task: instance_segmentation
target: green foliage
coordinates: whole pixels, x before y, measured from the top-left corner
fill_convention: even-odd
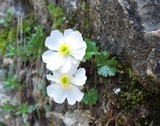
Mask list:
[[[89,89],[87,92],[86,94],[85,92],[82,102],[84,102],[86,104],[91,106],[92,105],[96,105],[97,101],[98,101],[99,95],[97,90],[92,88],[93,89]]]
[[[118,63],[116,59],[116,57],[110,57],[110,53],[106,51],[103,51],[99,53],[98,50],[98,46],[97,48],[96,43],[88,39],[85,40],[85,41],[87,45],[86,53],[84,57],[85,57],[86,60],[90,60],[91,58],[95,56],[95,62],[98,68],[98,74],[104,76],[102,77],[114,76],[117,71]]]
[[[0,34],[0,49],[1,47],[0,53],[4,54],[6,51],[10,49],[10,48],[7,47],[12,43],[13,45],[13,43],[16,39],[16,34],[17,34],[16,30],[16,26],[12,26],[14,27],[7,28],[0,32],[1,36]]]
[[[29,113],[32,113],[35,109],[36,108],[32,105],[27,105],[27,103],[23,103],[25,104],[20,105],[18,109],[15,114],[16,115],[22,115],[22,117],[27,117],[25,116]]]
[[[52,16],[56,18],[61,17],[64,15],[62,8],[58,7],[57,8],[54,4],[50,4],[49,6],[48,4],[48,8]]]
[[[116,71],[117,71],[115,67],[103,66],[104,67],[100,67],[98,70],[98,74],[104,76],[105,77],[110,76],[114,76]]]
[[[102,52],[97,54],[95,58],[95,61],[98,67],[98,74],[103,76],[105,77],[110,76],[114,76],[117,71],[118,63],[116,59],[115,58],[115,57],[110,58],[110,53],[106,51],[104,51]]]
[[[38,25],[36,26],[34,26],[32,30],[31,27],[32,26],[29,26],[24,29],[25,32],[24,37],[25,35],[24,40],[26,42],[26,46],[24,50],[24,46],[23,48],[18,51],[20,51],[22,56],[21,57],[25,60],[29,59],[29,58],[33,56],[33,58],[37,59],[40,55],[41,56],[44,49],[44,43],[46,35],[43,31],[42,27]],[[27,59],[25,59],[26,57]]]
[[[90,18],[89,18],[91,13],[90,10],[90,6],[88,1],[83,1],[83,5],[80,9],[80,11],[83,11],[83,17],[84,17],[86,18],[82,18],[80,21],[81,30],[84,36],[90,37],[92,33],[91,26],[91,22]],[[78,18],[79,20],[79,17]]]
[[[126,77],[126,81],[128,78],[128,82],[122,86],[124,87],[122,89],[121,87],[121,92],[119,94],[119,99],[121,99],[119,103],[118,104],[122,109],[127,110],[133,109],[136,106],[143,106],[145,99],[145,97],[148,97],[149,93],[144,87],[140,85],[138,81],[136,79],[134,75],[132,70],[127,68],[122,75],[123,79],[124,78]]]
[[[7,126],[2,122],[0,122],[0,126]]]
[[[52,25],[52,30],[55,29],[64,30],[65,27],[64,22],[66,19],[66,18],[63,12],[62,8],[58,7],[57,8],[54,4],[50,4],[48,7],[49,11],[52,16],[54,20],[53,27]]]
[[[11,9],[8,9],[6,15],[6,17],[1,19],[0,20],[0,25],[7,27],[10,23],[11,22],[13,17],[12,16]]]
[[[1,106],[0,107],[1,109],[6,112],[11,113],[15,113],[15,106],[11,104],[7,103],[5,103]]]
[[[132,89],[134,90],[127,92],[123,92],[123,90],[120,94],[120,95],[122,98],[123,102],[122,103],[121,102],[122,106],[124,106],[128,109],[130,109],[131,106],[139,106],[143,100],[143,96],[144,97],[141,93],[142,93],[140,90],[135,88],[136,89]]]
[[[0,107],[2,110],[7,112],[10,113],[17,115],[21,115],[23,117],[27,117],[25,116],[29,113],[31,113],[35,110],[35,106],[31,105],[27,105],[27,103],[26,103],[19,105],[13,105],[9,103],[5,103],[1,106]]]
[[[22,85],[18,83],[17,78],[11,77],[10,77],[6,79],[7,80],[2,83],[4,87],[7,91],[16,90],[20,90],[24,87]]]
[[[88,39],[85,39],[85,41],[87,45],[86,53],[84,57],[86,60],[90,60],[92,57],[98,53],[98,48],[96,47],[96,43],[95,42]]]
[[[44,43],[46,36],[47,35],[43,32],[43,28],[41,26],[32,24],[32,19],[30,22],[30,19],[28,23],[28,21],[24,21],[23,34],[23,38],[20,39],[22,40],[18,40],[16,37],[15,32],[12,32],[10,36],[9,38],[9,35],[10,31],[11,33],[11,29],[6,36],[2,41],[3,45],[3,53],[5,53],[4,57],[10,57],[17,58],[17,56],[21,59],[22,63],[24,61],[30,60],[31,58],[36,59],[41,56],[43,51],[44,51]],[[16,40],[18,44],[19,42],[18,48],[16,44],[15,46],[14,40],[15,42]],[[11,43],[9,40],[10,37],[11,41]],[[4,40],[6,38],[8,38],[9,39]]]

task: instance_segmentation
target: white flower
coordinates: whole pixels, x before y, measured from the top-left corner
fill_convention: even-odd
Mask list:
[[[116,89],[113,89],[114,93],[117,94],[122,90],[119,88]]]
[[[50,70],[56,70],[60,68],[64,73],[68,72],[72,65],[75,64],[79,64],[79,63],[83,58],[85,54],[86,47],[86,43],[83,40],[81,33],[77,31],[73,31],[72,29],[68,29],[64,31],[64,36],[60,31],[56,30],[52,31],[49,37],[46,38],[45,45],[46,46],[50,49],[49,50],[45,52],[42,56],[43,61],[47,64],[46,67]]]
[[[83,93],[80,91],[85,83],[87,78],[85,74],[86,72],[84,68],[79,68],[77,71],[77,66],[79,65],[73,65],[71,69],[66,73],[64,73],[59,70],[53,71],[53,75],[47,75],[47,79],[50,80],[51,80],[52,84],[47,87],[47,92],[48,96],[52,97],[54,100],[56,102],[60,104],[64,102],[65,99],[67,99],[69,104],[72,105],[76,103],[76,101],[80,102],[82,100],[84,93]]]

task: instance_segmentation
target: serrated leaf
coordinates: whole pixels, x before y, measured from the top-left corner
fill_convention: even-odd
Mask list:
[[[110,53],[106,51],[104,51],[102,52],[97,54],[95,60],[95,61],[97,65],[98,66],[102,66],[106,65],[108,60],[110,56]]]
[[[116,59],[116,57],[114,57],[110,58],[110,53],[106,51],[104,51],[102,52],[97,54],[95,58],[95,61],[98,67],[98,74],[103,76],[105,77],[110,76],[114,76],[117,71],[116,67],[118,67],[118,63]]]
[[[97,102],[99,95],[98,96],[98,91],[95,89],[91,89],[86,92],[88,93],[85,93],[82,101],[86,104],[89,105],[95,105]]]
[[[116,73],[117,71],[115,67],[103,66],[104,67],[100,67],[98,70],[98,74],[104,76],[105,77],[110,76],[114,76],[115,75],[115,71]]]
[[[96,47],[96,43],[95,42],[88,39],[85,40],[85,41],[87,45],[86,53],[84,57],[85,57],[86,60],[88,60],[92,58],[92,56],[97,54],[98,52],[98,48]]]
[[[113,57],[107,61],[106,65],[111,66],[117,66],[118,64],[117,59],[116,61],[116,57]]]

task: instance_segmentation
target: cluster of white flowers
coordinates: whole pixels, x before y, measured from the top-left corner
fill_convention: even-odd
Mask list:
[[[51,86],[50,84],[47,88],[47,94],[54,99],[55,102],[59,103],[63,103],[65,99],[67,99],[69,104],[72,105],[76,103],[76,101],[81,101],[83,97],[84,93],[80,91],[85,83],[87,78],[86,76],[86,72],[84,68],[80,68],[78,69],[79,64],[82,60],[85,54],[86,49],[87,47],[85,42],[82,37],[81,33],[77,31],[73,31],[72,29],[68,29],[64,31],[64,36],[60,31],[56,30],[52,31],[49,37],[47,37],[45,42],[45,46],[47,46],[49,50],[43,53],[42,58],[44,63],[45,61],[46,65],[46,68],[50,70],[52,72],[52,76],[51,74],[47,75],[47,79],[51,81]]]

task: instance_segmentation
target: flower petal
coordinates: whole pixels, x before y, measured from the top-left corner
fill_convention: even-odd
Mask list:
[[[69,46],[70,44],[70,48],[73,49],[79,47],[80,44],[84,42],[85,43],[83,40],[82,35],[80,32],[76,31],[75,31],[71,33],[70,33],[68,37],[65,37],[65,41]]]
[[[85,86],[75,86],[80,90],[82,90],[84,87]]]
[[[75,64],[72,64],[71,68],[70,69],[67,73],[69,76],[73,76],[73,75],[76,71],[79,65],[79,63]]]
[[[64,32],[64,37],[66,38],[73,32],[75,32],[71,29],[66,29]]]
[[[77,50],[73,50],[72,49],[71,54],[75,59],[79,60],[82,60],[84,55],[85,55],[86,51],[85,53],[86,49],[86,47],[85,46],[81,48],[80,48]]]
[[[79,68],[74,75],[75,76],[71,79],[71,83],[72,83],[78,86],[83,86],[85,84],[87,77],[85,76],[86,72],[84,68]]]
[[[70,69],[72,65],[71,58],[72,57],[67,57],[66,56],[65,61],[61,68],[62,73],[67,73]]]
[[[59,84],[52,84],[47,87],[47,92],[48,96],[52,97],[54,100],[56,102],[60,104],[63,103],[67,96],[67,92],[61,88]]]
[[[71,88],[72,89],[68,90],[67,99],[69,104],[72,105],[76,103],[76,101],[80,102],[82,99],[84,95],[85,94],[81,92],[76,86],[72,85],[71,84]]]
[[[45,46],[46,46],[51,50],[59,51],[58,50],[60,45],[64,43],[63,35],[60,31],[56,30],[55,30],[51,32],[51,36],[47,37],[45,42]]]
[[[56,83],[60,83],[60,82],[57,76],[56,77],[54,72],[54,75],[48,74],[47,76],[47,80],[49,80]]]
[[[45,52],[44,52],[42,56],[42,58],[43,62],[47,63],[51,61],[53,61],[55,53],[55,52],[49,50]]]
[[[46,50],[45,54],[44,52],[42,56],[43,62],[47,63],[47,64],[46,68],[50,70],[55,70],[59,68],[59,67],[63,65],[64,61],[65,61],[64,58],[59,57],[58,53],[53,51],[48,50],[47,52]]]

